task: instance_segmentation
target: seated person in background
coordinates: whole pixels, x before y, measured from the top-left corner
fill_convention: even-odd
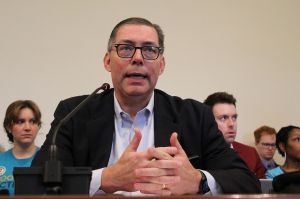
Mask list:
[[[296,126],[287,126],[282,128],[278,131],[278,132],[276,136],[276,146],[278,150],[279,154],[286,158],[285,159],[283,166],[279,166],[266,172],[266,178],[271,179],[281,174],[291,172],[300,171],[300,128]]]
[[[9,141],[13,144],[12,148],[1,154],[0,155],[0,166],[1,170],[0,179],[1,177],[0,186],[1,189],[7,189],[10,195],[14,195],[14,186],[13,171],[14,167],[28,167],[30,166],[34,156],[38,150],[38,148],[34,142],[41,125],[41,113],[37,105],[33,101],[27,100],[19,100],[10,104],[7,109],[3,124],[5,130]]]
[[[128,18],[117,24],[112,31],[108,43],[107,51],[104,56],[103,63],[106,70],[110,72],[114,88],[97,95],[68,121],[58,132],[57,136],[58,158],[66,166],[91,166],[93,170],[89,195],[109,193],[114,193],[128,195],[147,194],[170,195],[217,193],[260,193],[260,184],[253,174],[242,161],[228,146],[217,129],[211,110],[201,103],[191,99],[187,100],[171,96],[162,91],[155,88],[158,78],[164,71],[165,66],[164,47],[164,35],[160,27],[143,18]],[[62,119],[87,96],[77,96],[60,102],[54,114],[55,118],[51,125],[51,129],[42,147],[33,161],[32,166],[43,166],[49,157],[49,149],[53,134],[53,130]],[[188,158],[193,156],[197,157],[192,165]]]
[[[267,126],[262,126],[257,129],[254,132],[255,141],[256,149],[264,166],[266,170],[272,169],[278,166],[274,160],[273,157],[275,153],[276,149],[276,131],[274,128]]]
[[[204,104],[208,105],[212,110],[219,129],[222,133],[226,142],[235,150],[246,163],[251,171],[255,173],[258,179],[265,178],[265,170],[262,164],[258,154],[254,147],[249,146],[235,141],[236,136],[237,132],[237,118],[238,116],[236,108],[236,100],[233,95],[229,94],[225,92],[217,92],[210,95],[205,99]]]

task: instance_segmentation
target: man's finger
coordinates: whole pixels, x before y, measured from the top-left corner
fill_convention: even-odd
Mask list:
[[[168,146],[170,147],[158,147],[155,149],[163,151],[166,153],[167,153],[172,156],[176,155],[178,153],[178,149],[177,148],[173,146]]]
[[[179,167],[177,166],[173,166],[176,168],[172,169],[168,169],[154,168],[140,168],[135,170],[135,175],[141,179],[143,177],[149,177],[166,176],[174,176],[178,174],[178,171],[175,169]]]
[[[170,142],[171,146],[175,147],[179,150],[179,154],[180,153],[184,152],[185,153],[183,149],[178,140],[178,135],[175,131],[174,134],[173,132],[170,138]]]
[[[152,168],[169,169],[174,169],[178,168],[182,166],[182,162],[174,158],[173,159],[167,160],[163,160],[155,159],[152,161],[151,161],[147,164],[147,168]]]
[[[142,138],[142,133],[141,135],[140,129],[136,128],[135,130],[134,128],[135,133],[133,138],[132,139],[130,143],[127,147],[125,151],[130,151],[128,152],[137,151],[137,149]]]
[[[169,190],[167,189],[162,189],[153,191],[145,190],[140,190],[141,193],[147,194],[151,194],[163,196],[169,196],[173,193]],[[161,185],[160,185],[161,187],[163,186]]]
[[[170,195],[171,193],[171,191],[167,189],[167,185],[163,184],[155,183],[135,183],[134,186],[135,189],[140,190],[141,193],[151,194],[162,195]]]
[[[174,155],[177,154],[177,150],[178,151],[176,147],[168,147],[152,148],[154,147],[147,149],[147,155],[149,160],[153,159],[166,160],[172,160]]]

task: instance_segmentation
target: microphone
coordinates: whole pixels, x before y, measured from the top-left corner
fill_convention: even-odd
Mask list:
[[[46,192],[49,194],[57,194],[61,193],[62,173],[62,164],[57,158],[57,153],[56,138],[61,126],[68,122],[70,118],[71,118],[84,106],[89,102],[91,98],[95,96],[99,90],[103,90],[102,93],[107,91],[110,89],[110,85],[108,83],[104,83],[104,84],[89,95],[61,120],[55,128],[53,132],[53,136],[51,141],[50,152],[50,160],[46,161],[44,171],[43,182],[47,185]]]
[[[104,92],[110,89],[110,85],[108,83],[104,83],[101,87],[98,88],[94,91],[79,104],[68,114],[60,121],[54,130],[52,139],[51,146],[50,159],[54,160],[58,158],[56,156],[57,154],[56,139],[58,131],[62,125],[66,123],[74,115],[93,97],[94,97],[99,90],[103,90],[103,92]]]

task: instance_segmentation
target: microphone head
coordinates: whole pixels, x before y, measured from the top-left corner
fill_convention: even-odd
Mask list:
[[[103,83],[104,84],[100,87],[105,91],[110,89],[110,85],[107,83]]]

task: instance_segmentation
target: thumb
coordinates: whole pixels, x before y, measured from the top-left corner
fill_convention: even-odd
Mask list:
[[[178,134],[175,132],[173,132],[170,138],[170,142],[171,146],[175,147],[177,148],[179,153],[183,153],[185,154],[184,150],[183,149],[178,140]]]
[[[136,151],[138,147],[142,137],[142,135],[139,128],[135,128],[134,131],[135,132],[134,136],[129,144],[126,149],[126,151],[131,152]]]

